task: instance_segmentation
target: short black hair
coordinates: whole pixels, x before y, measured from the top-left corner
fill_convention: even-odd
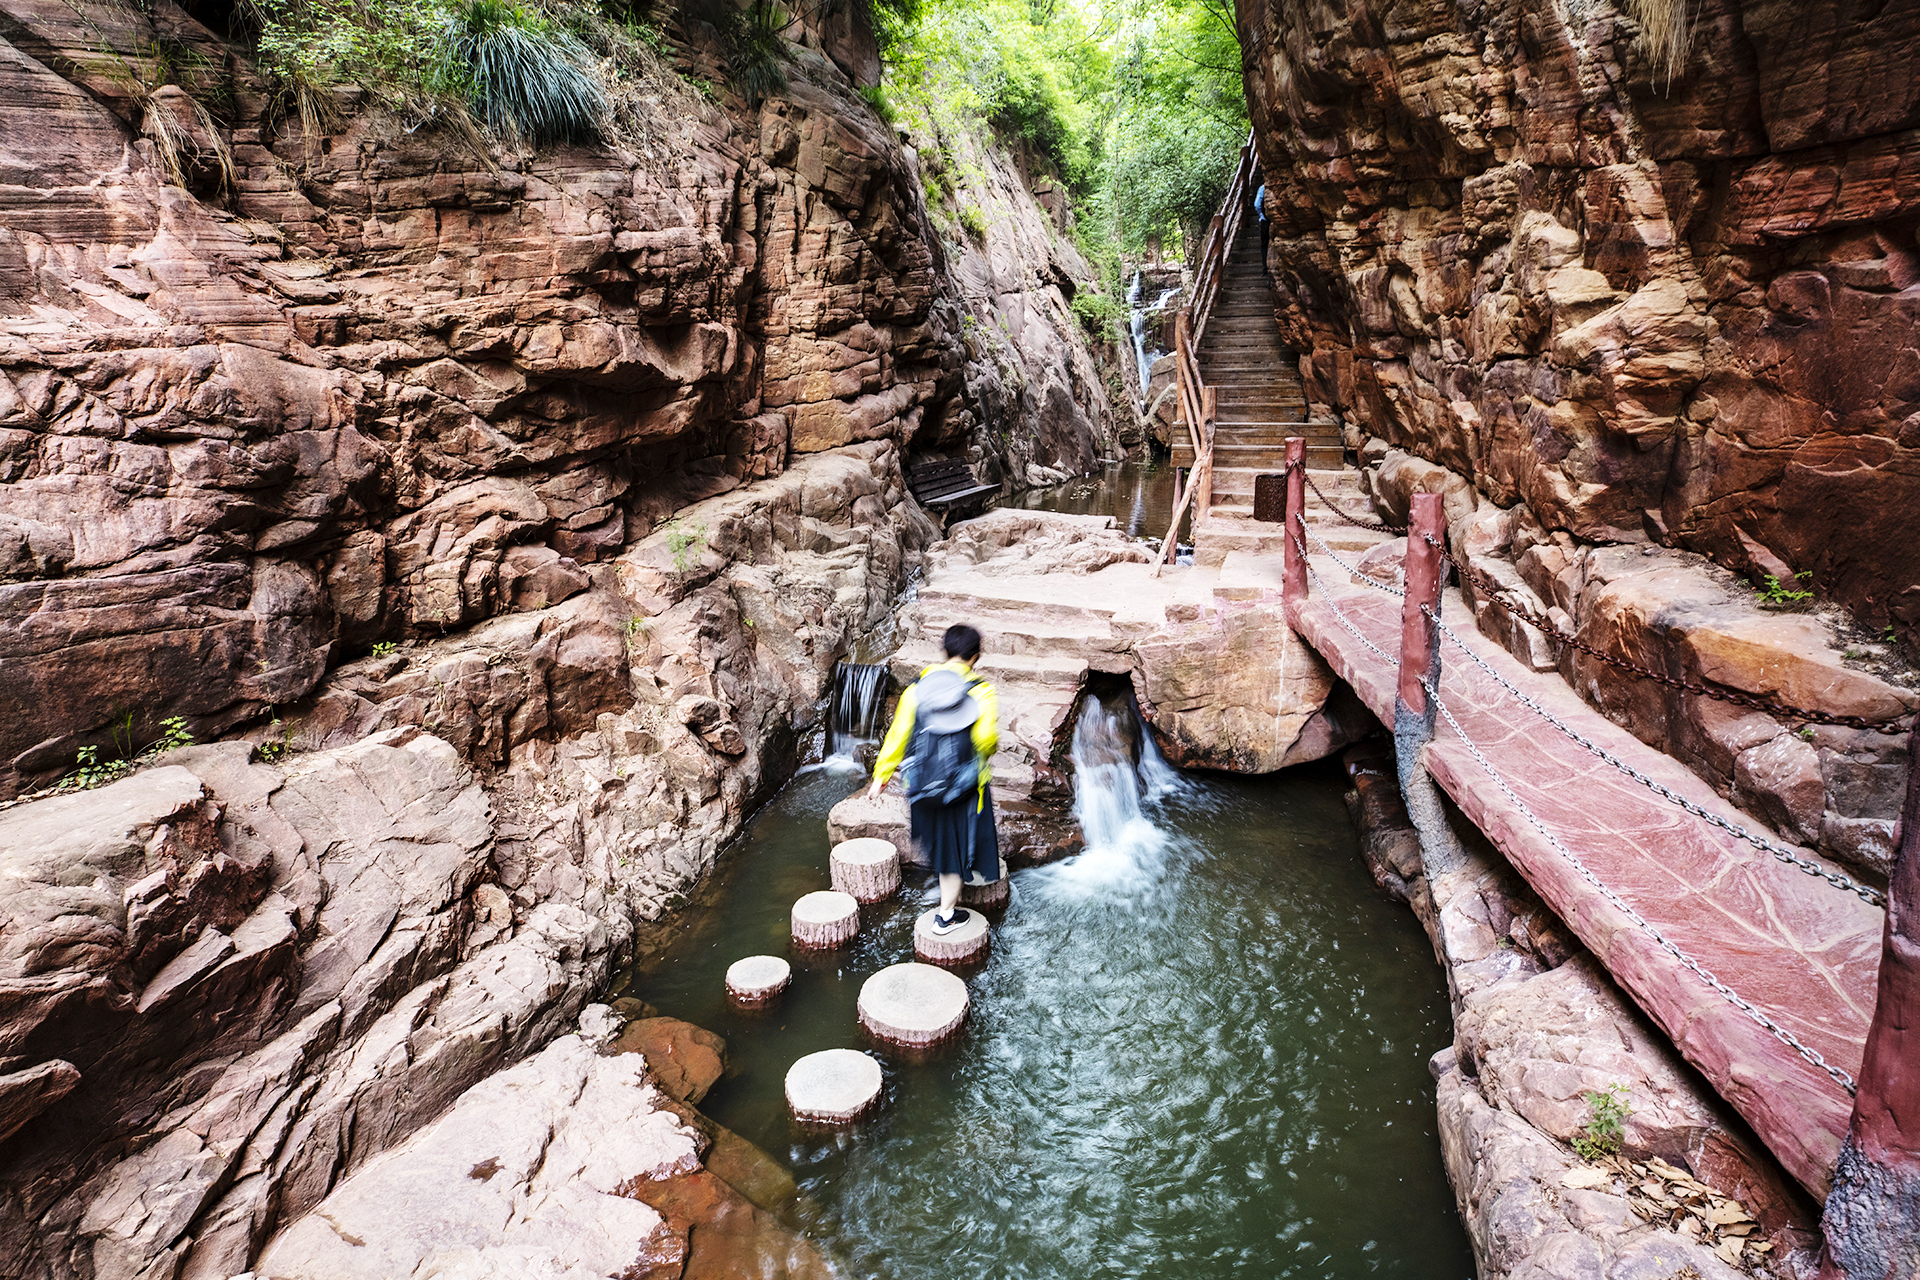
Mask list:
[[[948,658],[965,660],[971,662],[977,660],[981,651],[981,635],[976,628],[963,623],[950,626],[945,632],[943,638],[943,649]]]

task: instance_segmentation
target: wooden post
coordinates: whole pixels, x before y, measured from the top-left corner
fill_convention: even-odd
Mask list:
[[[1204,451],[1195,468],[1194,521],[1197,532],[1199,523],[1210,515],[1213,468],[1211,453],[1217,412],[1217,389],[1208,385],[1201,390],[1201,413],[1200,436]]]
[[[1438,677],[1438,618],[1441,575],[1440,548],[1427,541],[1441,542],[1445,531],[1442,495],[1431,493],[1412,494],[1404,567],[1405,590],[1397,712],[1402,707],[1426,723],[1426,736],[1430,738],[1436,710],[1429,704],[1426,686]]]
[[[1899,841],[1889,883],[1876,1004],[1856,1085],[1854,1109],[1823,1215],[1822,1280],[1909,1280],[1920,1273],[1920,725],[1910,731],[1910,773]]]
[[[1441,543],[1445,535],[1443,498],[1437,493],[1413,493],[1404,561],[1405,587],[1399,679],[1393,728],[1396,764],[1403,800],[1420,838],[1422,865],[1429,876],[1444,874],[1464,865],[1466,854],[1450,827],[1438,788],[1424,767],[1423,752],[1434,736],[1438,707],[1427,688],[1438,688],[1441,670],[1438,629],[1441,586],[1444,580],[1439,547],[1428,542]]]
[[[1298,605],[1306,599],[1308,590],[1305,553],[1306,541],[1304,518],[1305,502],[1305,438],[1294,436],[1285,439],[1286,481],[1285,536],[1283,540],[1283,591],[1284,611],[1291,626]]]

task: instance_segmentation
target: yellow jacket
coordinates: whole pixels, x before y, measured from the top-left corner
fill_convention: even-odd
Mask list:
[[[981,704],[981,713],[972,725],[971,738],[980,763],[980,785],[976,806],[977,810],[983,805],[985,788],[990,778],[990,759],[998,744],[997,715],[997,692],[991,683],[975,675],[969,693]],[[884,740],[874,768],[876,784],[883,785],[890,780],[903,762],[912,736],[917,711],[917,683],[903,692],[892,724]],[[922,677],[942,667],[970,675],[967,665],[956,659],[923,670]]]

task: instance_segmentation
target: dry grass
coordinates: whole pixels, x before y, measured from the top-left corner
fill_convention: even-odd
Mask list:
[[[1684,70],[1690,49],[1693,25],[1686,0],[1628,0],[1628,10],[1640,26],[1645,49],[1666,84],[1670,85]]]

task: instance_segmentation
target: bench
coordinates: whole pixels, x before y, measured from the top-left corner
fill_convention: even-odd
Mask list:
[[[907,486],[917,501],[924,507],[949,514],[956,510],[984,504],[985,498],[1000,491],[997,485],[980,484],[964,459],[926,461],[909,466],[906,472]]]

